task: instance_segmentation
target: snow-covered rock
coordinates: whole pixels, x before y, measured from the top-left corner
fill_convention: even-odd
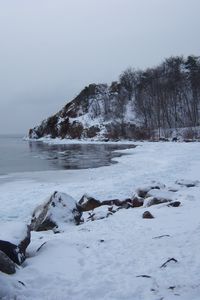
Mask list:
[[[116,209],[114,207],[102,206],[101,206],[95,209],[95,210],[83,213],[83,217],[85,222],[99,220],[106,218],[112,215],[117,211],[117,206]]]
[[[154,205],[162,204],[165,203],[173,201],[170,199],[165,198],[161,197],[149,197],[145,199],[144,203],[144,207],[148,207]]]
[[[80,200],[79,199],[78,206],[81,211],[89,211],[94,209],[100,206],[101,206],[101,202],[90,196],[86,194],[84,194]]]
[[[70,196],[64,193],[54,192],[43,204],[38,206],[34,211],[32,216],[31,225],[31,229],[35,231],[40,231],[51,230],[58,231],[62,230],[64,224],[68,223],[68,224],[72,223],[75,224],[79,223],[81,217],[81,213],[77,209],[76,201]]]
[[[26,257],[25,256],[25,252],[26,248],[24,248],[24,251],[21,251],[20,247],[19,249],[19,246],[9,242],[9,241],[0,240],[0,250],[6,254],[12,261],[18,265],[20,265],[24,262]]]
[[[145,198],[150,190],[159,190],[165,188],[165,185],[161,183],[157,182],[153,183],[151,184],[153,185],[148,185],[142,186],[138,188],[137,187],[136,193],[139,197],[144,198]]]
[[[189,188],[190,187],[194,187],[198,185],[200,183],[199,180],[192,180],[180,179],[182,180],[177,180],[175,183],[181,186],[185,186]]]

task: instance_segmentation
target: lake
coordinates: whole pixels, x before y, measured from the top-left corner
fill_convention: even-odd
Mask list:
[[[96,167],[107,166],[115,162],[111,160],[124,154],[113,151],[136,147],[134,145],[112,144],[79,144],[51,145],[41,142],[23,141],[22,136],[18,135],[0,135],[0,175],[6,175],[11,173],[20,172],[43,171],[52,170],[75,169],[98,168]]]

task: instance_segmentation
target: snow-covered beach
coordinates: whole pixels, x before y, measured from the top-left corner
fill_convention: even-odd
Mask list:
[[[169,195],[170,188],[176,188],[178,192],[172,192],[172,198],[181,202],[181,206],[176,208],[169,207],[165,204],[152,206],[149,210],[156,217],[151,220],[142,219],[142,215],[146,208],[123,209],[108,218],[91,222],[87,222],[79,226],[69,225],[64,233],[55,234],[51,231],[43,232],[33,232],[31,244],[28,249],[29,256],[22,267],[12,276],[0,274],[1,294],[9,299],[74,299],[78,300],[87,299],[126,299],[147,300],[168,299],[195,300],[199,299],[200,287],[199,271],[200,264],[198,235],[200,231],[199,210],[200,206],[199,201],[200,184],[190,188],[175,184],[176,180],[200,180],[200,158],[199,143],[162,143],[136,142],[137,148],[123,150],[127,155],[115,159],[119,163],[109,166],[92,169],[17,173],[6,176],[0,187],[0,204],[1,230],[0,239],[6,239],[14,242],[17,236],[17,229],[29,222],[32,211],[55,191],[65,192],[78,201],[85,192],[99,200],[112,199],[123,199],[131,197],[138,187],[159,182],[165,185],[164,192]],[[164,268],[160,268],[162,264],[171,258],[177,259],[177,263],[172,261]],[[35,252],[43,242],[47,242],[39,252]]]

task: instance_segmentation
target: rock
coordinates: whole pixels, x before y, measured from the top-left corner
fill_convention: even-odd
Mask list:
[[[142,216],[142,217],[146,219],[151,219],[155,217],[148,211],[145,211]]]
[[[111,200],[105,200],[101,202],[102,207],[103,206],[106,205],[111,206],[115,205],[116,206],[122,206],[122,201],[121,201],[118,199],[113,199]]]
[[[0,241],[0,251],[4,252],[9,258],[11,260],[15,263],[19,265],[20,265],[24,262],[25,258],[24,254],[20,252],[20,250],[18,246],[14,244],[7,241],[1,240]]]
[[[136,192],[139,198],[140,197],[141,198],[145,198],[148,192],[148,191],[152,188],[148,186],[146,187],[138,188],[136,191]]]
[[[18,241],[19,236],[17,239],[18,245],[15,244],[8,241],[2,240],[0,240],[0,250],[6,254],[13,262],[19,265],[20,265],[25,261],[26,257],[26,250],[30,242],[31,235],[30,234],[30,226],[27,226],[27,229],[25,233],[23,229],[23,233],[24,237],[21,241],[19,239]],[[18,234],[17,235],[18,237]]]
[[[160,188],[160,190],[156,189],[152,189],[147,193],[146,198],[150,197],[161,198],[173,200],[174,194],[174,193],[168,190],[164,189],[161,190]]]
[[[16,271],[15,263],[2,251],[0,249],[0,271],[7,274],[14,274]]]
[[[84,194],[80,200],[79,199],[78,206],[81,211],[89,211],[94,209],[100,206],[101,206],[101,202],[100,201],[95,199],[96,198],[91,197],[86,194],[85,195]]]
[[[26,250],[29,244],[30,244],[31,238],[31,228],[29,224],[27,227],[27,231],[26,235],[22,241],[18,244],[18,246],[20,253],[22,253],[24,256],[25,259],[26,255]]]
[[[140,197],[134,196],[132,200],[131,201],[133,207],[139,207],[143,206],[144,200],[144,199]]]
[[[192,181],[193,180],[188,180],[180,179],[182,180],[177,180],[175,183],[182,186],[188,187],[188,188],[197,186],[199,183],[199,181],[198,180]]]
[[[154,205],[156,205],[169,202],[173,201],[171,199],[167,199],[162,197],[148,197],[144,203],[144,206],[147,207]]]
[[[179,207],[181,203],[180,201],[175,201],[170,203],[166,206],[171,207]]]
[[[159,141],[168,142],[169,140],[169,139],[164,137],[160,137],[159,140]]]
[[[58,231],[65,223],[72,223],[79,224],[81,220],[81,216],[82,214],[79,210],[77,206],[76,201],[70,196],[64,193],[54,192],[52,196],[49,197],[45,203],[37,207],[33,213],[31,223],[31,230],[38,231],[54,230]]]
[[[142,198],[144,198],[148,195],[146,194],[151,190],[155,189],[158,190],[156,189],[161,190],[159,189],[166,187],[162,184],[160,183],[156,183],[151,185],[140,187],[136,190],[137,195]]]
[[[110,207],[105,206],[101,206],[97,208],[91,212],[92,211],[85,212],[83,213],[84,219],[86,222],[91,221],[100,220],[106,218],[107,218],[112,215],[113,215],[114,212],[117,212],[112,210],[111,211]]]
[[[167,190],[170,192],[174,192],[174,193],[178,191],[178,189],[174,187],[172,187]]]
[[[178,138],[177,137],[173,137],[172,140],[173,142],[177,142],[178,140]]]
[[[111,212],[112,214],[116,212],[117,212],[117,208],[113,206],[109,206],[108,208],[108,212]]]

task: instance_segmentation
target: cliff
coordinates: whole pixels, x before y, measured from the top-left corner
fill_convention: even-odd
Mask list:
[[[145,134],[139,126],[134,113],[134,103],[128,96],[128,92],[120,83],[114,82],[110,86],[103,84],[91,84],[83,89],[79,95],[73,100],[65,105],[59,112],[43,121],[40,125],[35,127],[29,131],[29,138],[36,139],[43,137],[77,139],[92,138],[103,139],[136,138],[146,138]]]

